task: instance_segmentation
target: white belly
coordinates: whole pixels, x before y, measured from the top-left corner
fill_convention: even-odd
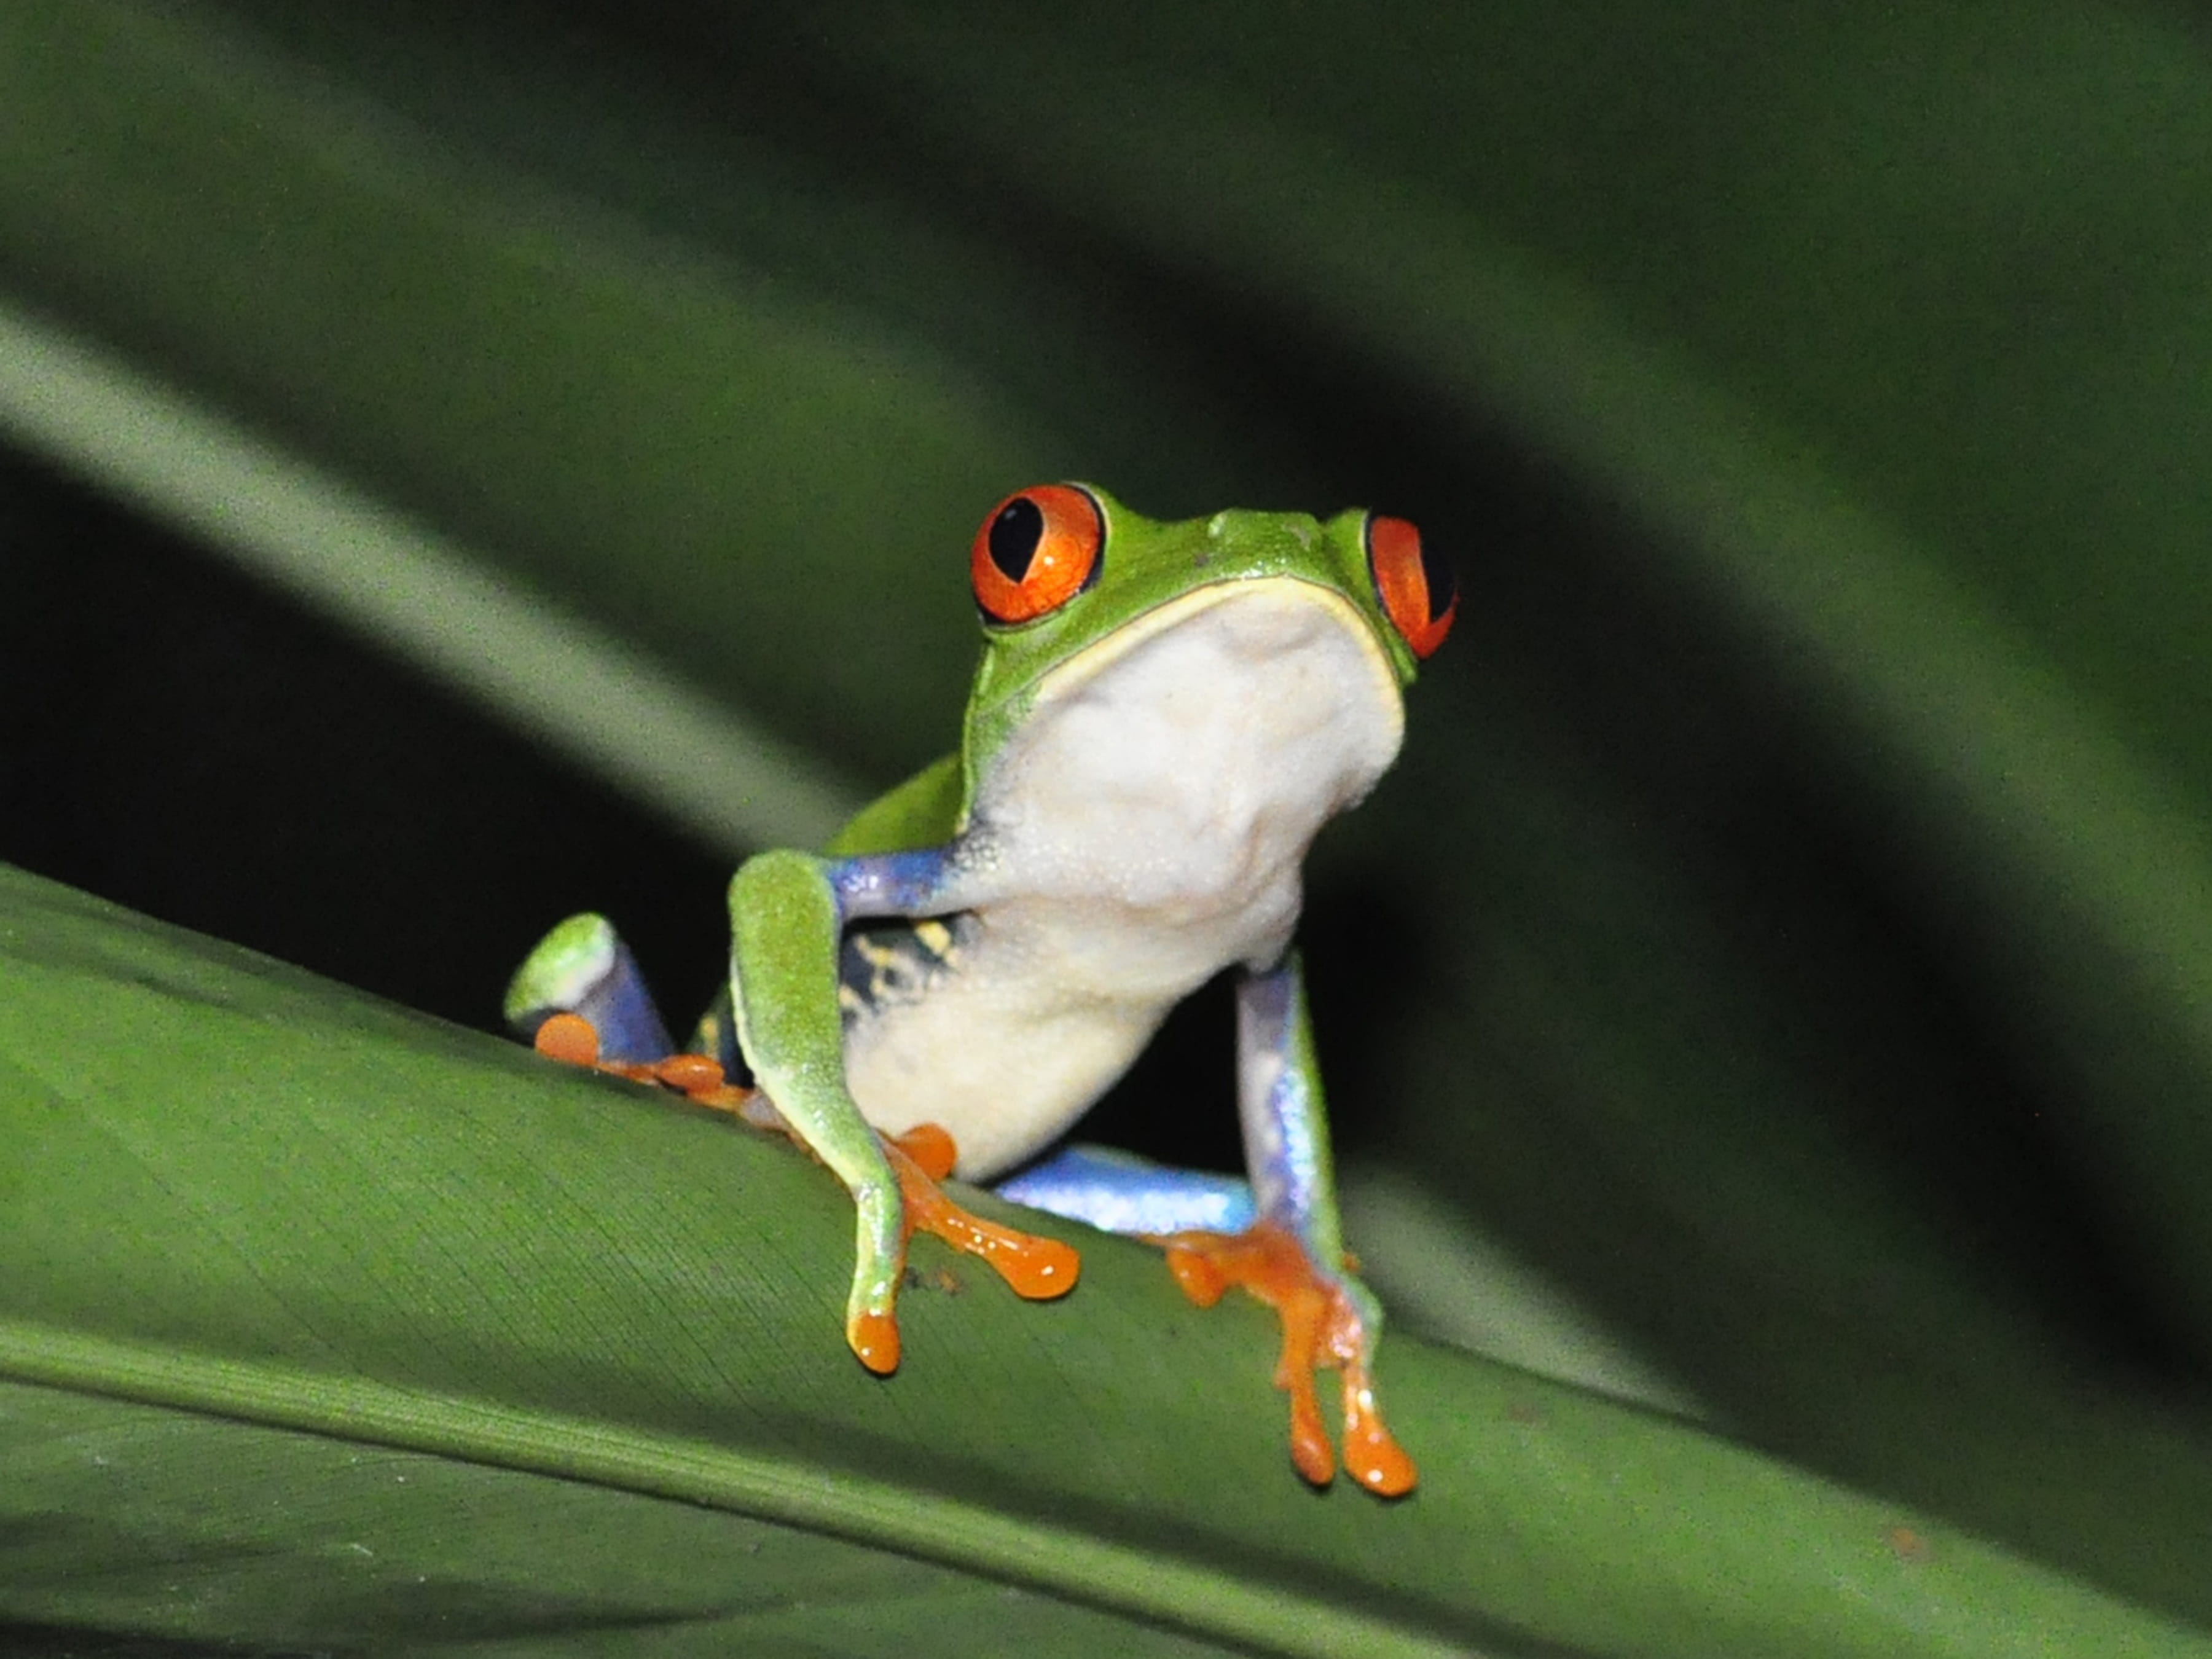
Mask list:
[[[967,839],[988,858],[992,899],[973,910],[958,959],[918,995],[862,1013],[847,1029],[847,1082],[864,1115],[888,1131],[934,1121],[952,1133],[963,1178],[986,1179],[1048,1146],[1121,1074],[1174,1004],[1230,963],[1266,967],[1286,948],[1300,908],[1300,863],[1321,823],[1363,797],[1395,757],[1403,731],[1396,676],[1358,611],[1326,587],[1277,578],[1201,588],[1058,670],[1042,684],[1030,714],[978,784]]]
[[[964,1179],[986,1179],[1019,1163],[1055,1139],[1124,1072],[1155,1030],[1174,1000],[1142,1003],[1076,996],[1012,968],[1000,940],[979,938],[965,948],[963,969],[934,982],[925,995],[862,1018],[847,1028],[846,1064],[848,1089],[869,1121],[891,1133],[933,1121],[951,1132],[959,1152],[958,1172]]]

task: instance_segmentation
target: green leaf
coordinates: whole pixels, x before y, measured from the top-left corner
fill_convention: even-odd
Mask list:
[[[821,1170],[781,1143],[641,1089],[584,1076],[14,872],[0,878],[0,1107],[10,1152],[0,1204],[10,1264],[0,1299],[5,1487],[0,1613],[25,1621],[264,1649],[471,1638],[530,1648],[592,1629],[684,1650],[738,1639],[867,1651],[1024,1638],[1066,1650],[1194,1650],[1132,1618],[1282,1651],[1829,1653],[2203,1652],[2212,1644],[1948,1528],[1773,1465],[1690,1429],[1408,1340],[1393,1344],[1386,1378],[1401,1431],[1426,1465],[1419,1495],[1394,1506],[1346,1489],[1314,1496],[1289,1471],[1263,1316],[1188,1309],[1140,1246],[1088,1237],[1085,1280],[1067,1304],[1028,1307],[924,1245],[904,1307],[909,1358],[889,1382],[854,1365],[837,1334],[848,1206]]]

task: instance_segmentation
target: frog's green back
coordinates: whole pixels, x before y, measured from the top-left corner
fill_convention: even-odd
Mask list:
[[[956,753],[942,757],[863,808],[833,836],[823,850],[830,855],[845,856],[903,851],[939,846],[952,840],[957,830],[963,807],[963,787],[960,755]]]

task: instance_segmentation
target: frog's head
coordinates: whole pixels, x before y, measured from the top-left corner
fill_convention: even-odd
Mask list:
[[[1352,509],[1323,521],[1304,514],[1229,510],[1206,518],[1164,524],[1143,518],[1089,484],[1036,486],[1009,497],[984,521],[972,548],[971,575],[987,641],[967,714],[965,751],[971,780],[1042,698],[1048,702],[1169,631],[1184,629],[1218,611],[1259,600],[1298,611],[1340,648],[1353,641],[1377,696],[1389,699],[1393,720],[1401,719],[1398,693],[1449,634],[1458,605],[1452,574],[1407,520]]]

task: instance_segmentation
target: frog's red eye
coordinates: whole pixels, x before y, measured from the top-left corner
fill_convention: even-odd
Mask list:
[[[1453,624],[1458,601],[1455,580],[1449,565],[1425,544],[1416,526],[1401,519],[1371,514],[1367,520],[1365,533],[1370,574],[1387,616],[1417,658],[1427,659],[1441,646]]]
[[[1077,486],[1055,484],[1034,487],[1009,497],[994,510],[977,534],[971,554],[971,575],[976,601],[988,620],[1006,625],[1030,621],[1055,610],[1097,581],[1105,533],[1102,513],[1090,493]]]

